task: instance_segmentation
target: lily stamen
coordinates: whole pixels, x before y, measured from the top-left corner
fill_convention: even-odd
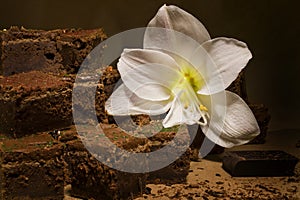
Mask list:
[[[201,111],[209,112],[208,111],[207,107],[203,106],[205,105],[200,104],[199,108],[200,108]]]
[[[202,126],[206,126],[208,123],[208,119],[207,121],[206,117],[208,113],[206,112],[204,112],[200,111],[201,117],[199,121],[196,121],[196,123]],[[203,121],[204,122],[201,121],[202,119]]]

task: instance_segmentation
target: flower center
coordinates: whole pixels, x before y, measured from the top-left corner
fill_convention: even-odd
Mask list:
[[[202,77],[198,71],[193,67],[189,66],[185,66],[183,67],[181,72],[183,77],[185,81],[189,83],[192,88],[193,88],[194,92],[196,92],[201,89],[201,88],[204,84],[204,81]]]
[[[200,118],[196,119],[194,119],[196,124],[197,123],[201,125],[206,125],[207,123],[207,118],[209,117],[208,110],[201,102],[199,98],[198,97],[197,91],[201,89],[202,88],[204,84],[204,80],[199,72],[193,66],[184,64],[181,68],[180,74],[181,74],[180,78],[176,82],[176,83],[172,89],[173,92],[180,100],[184,109],[189,112],[190,112],[192,116],[195,112],[200,114]]]

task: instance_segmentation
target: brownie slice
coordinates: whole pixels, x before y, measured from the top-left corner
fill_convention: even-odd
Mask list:
[[[47,134],[40,134],[18,139],[12,139],[2,140],[0,144],[0,198],[4,200],[16,199],[17,200],[29,199],[54,200],[60,200],[64,198],[64,170],[65,166],[63,159],[64,146],[55,142],[51,136]]]
[[[122,172],[111,168],[103,164],[94,157],[86,148],[78,137],[76,131],[73,126],[70,130],[64,131],[62,132],[60,140],[65,142],[66,146],[66,152],[64,157],[67,164],[68,178],[65,178],[71,186],[71,195],[79,198],[100,200],[115,199],[127,199],[132,196],[140,195],[144,191],[145,185],[145,174],[134,174]],[[108,154],[113,152],[113,148],[106,148]],[[75,136],[76,139],[65,139],[67,134],[67,138]],[[111,138],[116,136],[110,135]]]
[[[104,132],[106,137],[110,139],[111,144],[102,141],[103,137],[96,134],[86,133],[87,137],[85,139],[93,142],[84,145],[80,139],[66,141],[66,149],[65,160],[68,165],[69,181],[72,187],[71,192],[72,196],[88,199],[91,198],[98,200],[107,199],[127,199],[133,196],[141,195],[145,190],[145,183],[161,183],[168,184],[181,183],[185,182],[188,174],[190,162],[189,156],[191,152],[189,148],[185,149],[185,153],[171,164],[159,170],[148,173],[130,173],[124,172],[110,168],[96,159],[100,158],[109,160],[113,163],[118,161],[122,165],[124,163],[130,167],[138,167],[140,164],[131,159],[127,162],[127,154],[119,155],[112,144],[114,144],[123,149],[129,152],[144,153],[155,151],[168,144],[175,137],[175,132],[165,130],[150,138],[137,138],[129,135],[114,125],[104,124],[100,125]],[[88,152],[86,147],[102,149],[106,154],[98,154],[95,152]],[[67,135],[76,135],[75,131],[71,129],[67,131],[63,131],[61,141]],[[160,162],[165,158],[159,157],[154,164]],[[182,140],[187,142],[187,138],[183,137]],[[171,154],[174,152],[168,152]]]
[[[13,74],[35,70],[40,70],[48,72],[51,71],[57,73],[76,73],[84,59],[92,49],[102,41],[107,38],[102,29],[85,30],[77,29],[60,29],[47,31],[41,30],[33,30],[15,27],[11,27],[10,29],[4,31],[0,31],[0,53],[1,57],[0,62],[0,75],[8,76]]]
[[[72,108],[72,93],[75,76],[73,75],[65,75],[61,76],[40,71],[33,71],[25,73],[21,73],[5,77],[5,76],[0,77],[0,122],[0,132],[13,137],[20,137],[38,132],[56,129],[69,126],[73,123]],[[119,74],[117,70],[109,66],[99,70],[102,75],[100,78],[95,95],[95,108],[99,122],[108,121],[108,117],[105,111],[105,102],[109,96],[111,94],[115,84],[119,79]],[[85,107],[88,105],[82,105]]]
[[[0,77],[0,107],[1,111],[0,116],[0,132],[11,136],[18,137],[42,131],[60,127],[69,126],[72,122],[71,96],[72,92],[72,82],[70,77],[60,77],[38,71],[32,71],[30,72],[17,74],[6,77]]]

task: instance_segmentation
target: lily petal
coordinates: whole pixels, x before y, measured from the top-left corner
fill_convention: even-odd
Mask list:
[[[155,17],[150,21],[146,29],[144,36],[144,40],[143,47],[146,49],[155,49],[167,52],[173,55],[182,59],[188,60],[197,48],[204,42],[210,40],[210,37],[207,31],[200,21],[185,11],[175,6],[169,6],[163,5],[159,10]]]
[[[183,10],[178,7],[171,5],[169,6],[163,5],[158,11],[155,17],[149,22],[148,27],[158,27],[170,29],[180,32],[192,38],[201,44],[206,41],[211,39],[208,32],[202,23],[196,18],[190,14]]]
[[[227,88],[238,76],[238,75],[252,57],[252,55],[246,44],[240,41],[234,39],[228,38],[216,38],[202,44],[202,46],[207,52],[211,58],[218,70],[211,70],[208,77],[206,77],[207,86],[202,88],[198,93],[201,94],[212,94],[218,92]],[[216,80],[221,78],[223,81]],[[212,89],[214,87],[213,91],[208,91]]]
[[[191,57],[188,59],[190,63],[196,70],[201,76],[204,82],[204,83],[197,92],[198,94],[203,95],[209,95],[218,93],[225,90],[225,87],[221,72],[220,72],[218,67],[212,59],[210,55],[208,53],[202,46],[198,46]]]
[[[105,104],[105,108],[110,115],[122,116],[133,115],[143,114],[152,115],[158,115],[162,114],[166,112],[170,109],[171,103],[168,101],[150,101],[142,99],[137,96],[133,93],[123,84],[121,84],[112,94],[106,102]]]
[[[180,32],[175,31],[171,29],[152,27],[147,27],[144,36],[144,41],[143,45],[144,49],[151,49],[167,53],[174,58],[177,62],[182,59],[188,61],[190,60],[188,60],[194,53],[201,44],[196,41],[192,38]]]
[[[169,100],[171,92],[170,89],[175,83],[180,75],[179,70],[180,68],[172,57],[165,53],[153,50],[139,49],[132,49],[134,50],[125,49],[119,61],[118,65],[118,69],[121,75],[121,77],[126,87],[136,94],[138,96],[146,100],[156,101],[160,101]]]
[[[201,127],[204,133],[210,140],[219,145],[228,148],[238,145],[241,145],[247,143],[256,137],[260,132],[259,127],[255,118],[252,112],[246,103],[237,95],[231,92],[226,91],[226,114],[224,120],[215,121],[209,124],[209,127]]]

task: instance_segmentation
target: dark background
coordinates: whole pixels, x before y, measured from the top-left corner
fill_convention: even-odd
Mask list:
[[[258,103],[263,103],[269,107],[272,117],[270,130],[283,129],[300,129],[300,103],[298,99],[300,95],[299,83],[300,79],[300,12],[300,3],[296,0],[253,0],[249,1],[241,0],[175,0],[171,1],[165,0],[108,0],[104,1],[98,0],[86,0],[82,1],[70,0],[7,0],[0,3],[0,29],[8,28],[13,25],[24,26],[25,28],[40,29],[73,28],[92,28],[103,27],[108,36],[133,28],[146,26],[148,22],[156,13],[159,7],[165,3],[170,4],[175,4],[186,10],[195,16],[206,26],[212,37],[224,36],[236,38],[247,43],[253,54],[253,58],[248,65],[246,74],[248,94],[251,102]]]

